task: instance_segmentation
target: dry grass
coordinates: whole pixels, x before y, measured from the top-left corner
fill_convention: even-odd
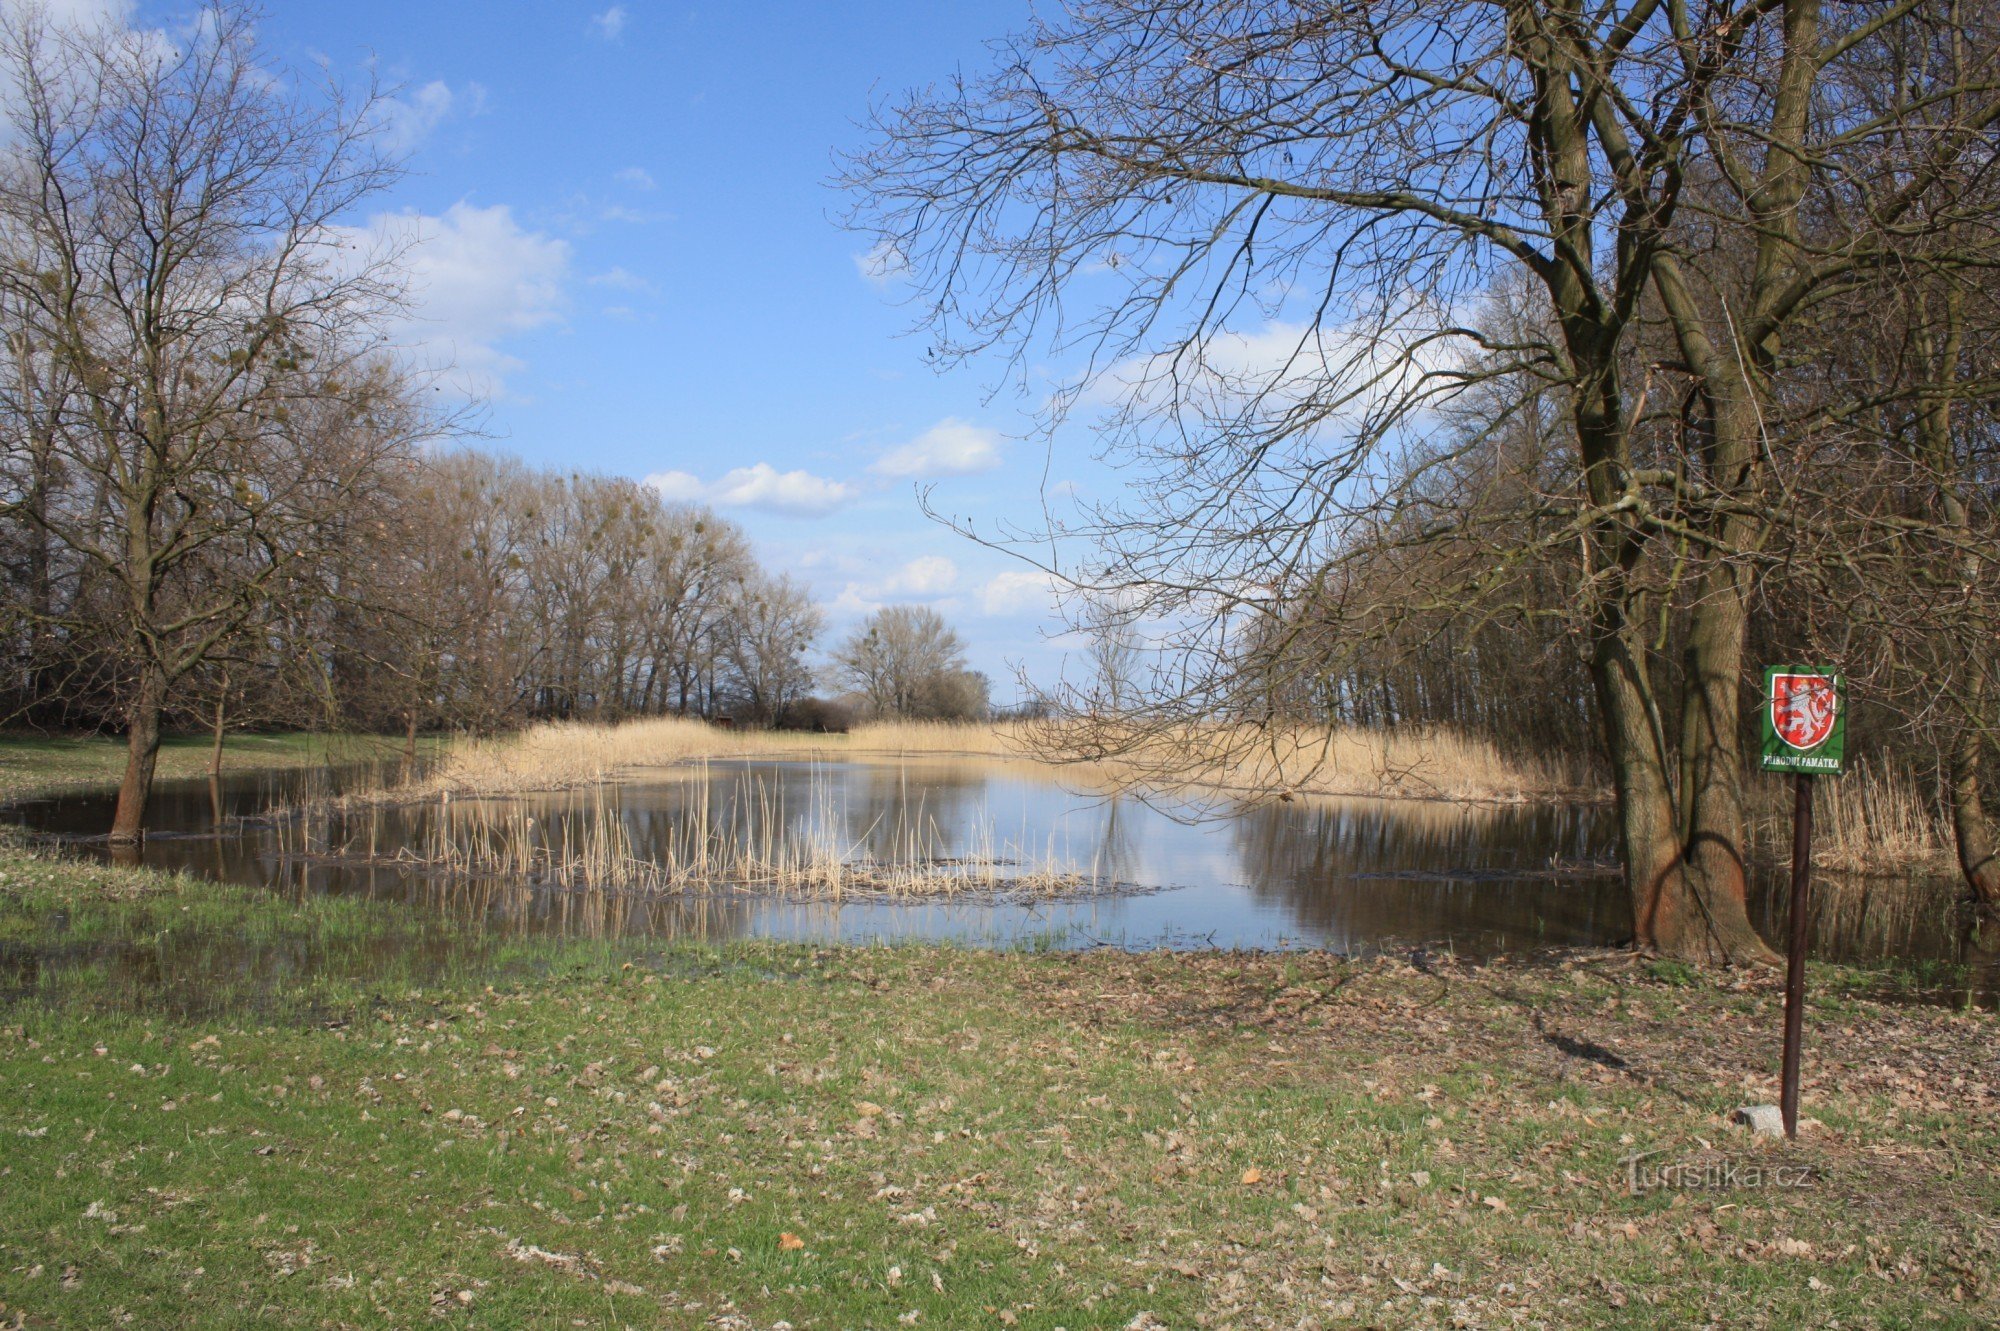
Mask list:
[[[1063,764],[1094,782],[1115,786],[1206,787],[1233,797],[1283,793],[1510,803],[1604,797],[1605,783],[1586,763],[1505,755],[1489,741],[1434,728],[1258,731],[1251,727],[1217,725],[1134,737],[1100,759]],[[767,757],[839,758],[863,754],[963,756],[1046,760],[1067,738],[1061,725],[1006,723],[963,725],[929,722],[877,722],[840,736],[728,730],[681,718],[655,718],[610,725],[549,723],[498,739],[460,743],[411,794],[488,793],[586,786],[637,769],[708,759]]]
[[[1605,781],[1586,761],[1512,756],[1487,740],[1438,727],[1410,727],[1394,730],[1313,727],[1267,730],[1245,725],[1182,726],[1170,730],[1122,732],[1102,721],[1058,721],[1045,724],[1035,746],[1043,750],[1094,749],[1103,755],[1096,766],[1124,785],[1153,788],[1205,789],[1231,799],[1289,798],[1296,795],[1507,803],[1598,800],[1609,795]]]
[[[1816,780],[1814,796],[1814,864],[1821,869],[1863,874],[1895,874],[1918,870],[1951,873],[1956,863],[1949,815],[1910,772],[1863,761],[1842,777]],[[1756,776],[1753,780],[1752,843],[1759,854],[1774,860],[1790,856],[1793,788],[1790,780]]]
[[[551,722],[490,739],[467,740],[456,744],[411,793],[500,793],[527,790],[564,789],[595,784],[637,767],[668,765],[700,759],[832,753],[847,747],[841,736],[812,736],[723,729],[697,720],[664,716],[612,724]]]
[[[872,723],[844,735],[726,729],[693,719],[662,716],[608,724],[551,722],[490,739],[457,742],[408,794],[481,794],[584,787],[637,769],[733,758],[840,758],[863,753],[1018,756],[1026,739],[1022,728],[1005,724],[972,725],[914,722]]]

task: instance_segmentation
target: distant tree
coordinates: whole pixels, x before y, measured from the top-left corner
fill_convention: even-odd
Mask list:
[[[813,674],[806,660],[824,620],[805,588],[786,577],[768,581],[759,579],[741,586],[719,629],[722,662],[726,665],[730,681],[751,718],[767,724],[776,720],[809,690]]]
[[[937,611],[925,606],[888,606],[871,614],[833,653],[834,676],[861,696],[872,714],[879,716],[913,717],[931,714],[930,708],[945,697],[940,680],[966,672],[965,643]],[[985,698],[981,697],[979,711],[983,715]]]
[[[986,720],[991,712],[989,680],[983,672],[961,669],[938,672],[918,684],[909,716],[916,719],[971,722]]]
[[[1086,694],[1088,706],[1094,713],[1119,716],[1136,702],[1140,642],[1135,626],[1114,604],[1101,600],[1088,605],[1083,614],[1083,629],[1087,636],[1085,657],[1090,676]]]

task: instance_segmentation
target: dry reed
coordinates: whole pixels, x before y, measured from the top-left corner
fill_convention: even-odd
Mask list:
[[[1092,767],[1123,785],[1151,789],[1206,790],[1232,800],[1291,797],[1296,795],[1431,800],[1472,803],[1587,802],[1607,797],[1606,781],[1583,759],[1527,758],[1507,754],[1489,740],[1438,727],[1371,728],[1301,727],[1275,730],[1244,725],[1191,726],[1119,733],[1114,723],[1050,721],[1034,747],[1047,750],[1089,746],[1104,755]]]
[[[1949,874],[1955,864],[1950,815],[1935,798],[1927,797],[1919,780],[1906,770],[1863,761],[1841,777],[1814,781],[1814,863],[1819,869],[1868,875],[1900,874],[1916,870]],[[1775,862],[1789,857],[1792,820],[1792,784],[1788,780],[1753,778],[1751,845],[1759,855]]]
[[[733,803],[726,821],[711,804],[713,784],[703,779],[690,785],[691,808],[642,851],[635,846],[613,784],[604,781],[576,793],[568,807],[555,810],[477,798],[455,800],[440,790],[420,848],[380,853],[373,819],[336,845],[309,815],[278,822],[280,858],[351,862],[392,862],[464,878],[503,877],[526,883],[664,894],[737,887],[812,899],[1059,896],[1080,894],[1109,886],[1093,868],[1086,872],[1067,864],[1052,843],[1034,857],[1013,846],[998,846],[990,825],[975,827],[971,844],[956,854],[946,854],[944,831],[931,819],[896,828],[887,847],[865,854],[839,836],[830,787],[817,783],[813,810],[790,810],[768,785],[758,783],[754,799]]]
[[[1382,730],[1320,728],[1273,732],[1217,725],[1149,735],[1110,758],[1062,764],[1096,785],[1161,787],[1204,786],[1234,797],[1283,793],[1510,803],[1603,798],[1606,783],[1583,762],[1510,756],[1489,741],[1437,728]],[[683,718],[653,718],[614,724],[546,723],[501,738],[460,742],[406,795],[485,794],[588,786],[639,768],[664,767],[705,758],[838,758],[865,755],[930,755],[1049,760],[1048,732],[1035,724],[870,723],[841,736],[730,730]]]

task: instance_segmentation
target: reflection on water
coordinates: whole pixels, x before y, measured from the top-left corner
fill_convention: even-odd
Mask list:
[[[1630,936],[1630,911],[1613,868],[1614,822],[1603,807],[1512,808],[1350,800],[1265,805],[1226,819],[1187,823],[1135,799],[1071,791],[1026,765],[942,759],[837,763],[745,762],[675,769],[591,791],[360,809],[287,821],[263,815],[301,790],[298,774],[255,774],[208,782],[163,783],[155,797],[144,863],[292,894],[327,894],[398,902],[452,930],[475,928],[503,936],[766,938],[824,941],[947,939],[986,945],[1324,947],[1353,953],[1421,945],[1481,956],[1533,947],[1619,944]],[[609,818],[634,856],[661,855],[695,837],[740,848],[812,840],[876,862],[978,855],[1069,869],[1134,889],[1073,900],[814,901],[732,890],[656,895],[537,884],[518,875],[464,878],[394,858],[470,828],[512,819],[549,847],[578,843]],[[1963,930],[1952,881],[1819,879],[1813,952],[1822,958],[1961,958]],[[13,816],[35,831],[87,838],[109,825],[109,795],[68,795],[17,806]],[[1783,938],[1782,872],[1759,876],[1753,915],[1768,937]],[[89,853],[110,854],[102,842],[82,842]]]

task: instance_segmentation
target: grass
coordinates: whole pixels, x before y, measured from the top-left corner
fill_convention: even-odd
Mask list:
[[[11,800],[70,789],[114,785],[121,779],[127,758],[123,738],[104,736],[51,735],[17,732],[0,735],[0,799]],[[273,734],[231,734],[225,739],[224,773],[251,768],[286,768],[390,759],[403,753],[402,738],[367,735],[293,732]],[[179,735],[163,738],[156,771],[161,780],[205,776],[209,769],[212,741],[209,735]],[[438,740],[425,739],[426,750],[435,750]]]
[[[1778,997],[1768,977],[1646,966],[1608,953],[1473,967],[1299,956],[976,953],[949,949],[502,943],[471,932],[426,940],[406,909],[250,892],[0,850],[0,957],[26,959],[71,942],[78,964],[14,967],[0,1037],[0,1321],[30,1326],[952,1327],[1427,1326],[1987,1326],[2000,1317],[2000,1095],[1993,1014],[1885,1005],[1817,966],[1804,1106],[1815,1124],[1796,1145],[1755,1143],[1725,1123],[1731,1106],[1774,1098]],[[1631,1192],[1626,1158],[1650,1150],[1649,1162],[1738,1167],[1738,1186]],[[228,993],[178,1001],[133,976],[205,967]],[[1808,1188],[1740,1187],[1744,1165],[1810,1168]],[[222,965],[228,937],[255,945]]]

